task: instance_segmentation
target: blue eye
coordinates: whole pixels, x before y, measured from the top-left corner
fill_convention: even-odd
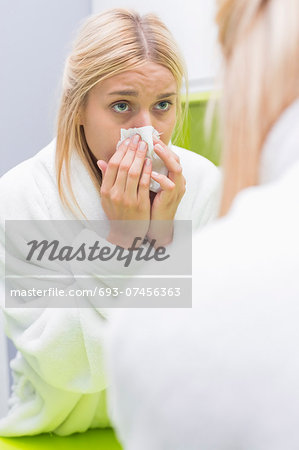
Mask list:
[[[170,106],[172,103],[168,101],[163,101],[159,103],[158,103],[156,107],[157,109],[161,111],[165,111],[169,110]]]
[[[129,107],[128,107],[127,103],[121,102],[119,103],[118,103],[114,105],[113,105],[112,109],[116,112],[121,112],[119,113],[126,112],[127,112]]]

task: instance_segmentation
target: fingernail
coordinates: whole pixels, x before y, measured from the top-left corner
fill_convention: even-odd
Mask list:
[[[119,150],[119,149],[121,145],[125,147],[127,147],[128,146],[130,142],[130,138],[125,139],[124,141],[120,141],[118,142],[116,147],[116,151]]]
[[[100,161],[97,161],[97,165],[99,169],[100,170],[102,175],[103,175],[103,170],[100,165],[100,163],[99,165]]]
[[[157,172],[153,171],[152,170],[152,175],[156,176],[160,176],[159,175]]]
[[[144,150],[146,149],[146,143],[143,141],[142,140],[139,144],[139,149],[143,151]]]
[[[149,166],[151,164],[151,160],[148,158],[146,158],[145,165]]]
[[[138,144],[139,140],[140,140],[140,136],[139,135],[135,135],[133,138],[133,144]]]
[[[159,144],[156,144],[155,147],[157,149],[160,151],[163,151],[163,147]]]

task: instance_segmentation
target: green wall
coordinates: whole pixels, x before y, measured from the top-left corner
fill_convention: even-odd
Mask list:
[[[173,144],[193,151],[209,159],[217,165],[219,165],[220,157],[220,148],[217,136],[217,123],[216,119],[213,119],[210,135],[206,130],[205,121],[205,115],[208,102],[211,96],[211,92],[206,92],[202,93],[193,93],[189,95],[189,100],[188,115],[183,126],[182,132],[180,134],[177,138],[172,140]]]

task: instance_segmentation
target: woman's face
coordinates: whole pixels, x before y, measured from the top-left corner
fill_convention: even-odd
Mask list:
[[[148,62],[139,68],[113,76],[99,83],[91,89],[88,95],[86,104],[80,116],[89,148],[97,159],[101,159],[107,162],[115,152],[117,143],[120,138],[120,128],[127,128],[141,127],[151,125],[161,134],[161,139],[165,144],[169,143],[176,121],[177,85],[172,73],[166,68],[155,63]]]

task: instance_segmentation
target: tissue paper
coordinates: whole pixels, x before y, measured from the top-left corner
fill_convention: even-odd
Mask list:
[[[158,155],[154,152],[153,135],[159,137],[160,133],[151,126],[145,126],[145,127],[125,129],[121,129],[121,137],[118,145],[124,140],[136,134],[139,134],[142,140],[147,143],[148,147],[146,157],[152,160],[152,170],[156,172],[164,175],[168,175],[168,170],[164,163]],[[160,189],[160,184],[151,178],[150,186],[150,190],[157,193]]]

